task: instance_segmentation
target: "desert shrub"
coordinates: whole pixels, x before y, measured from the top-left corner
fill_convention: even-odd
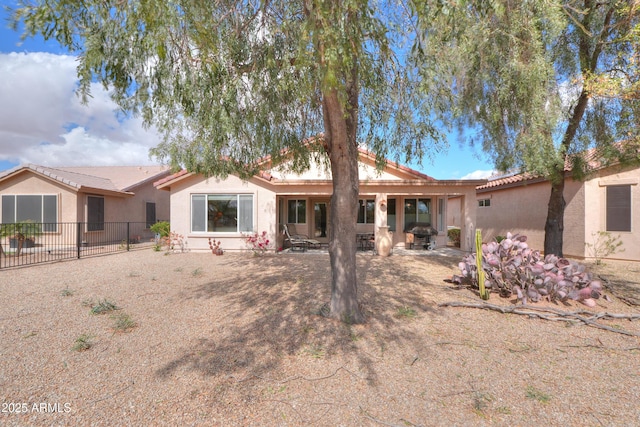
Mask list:
[[[120,309],[116,304],[105,299],[99,301],[95,304],[91,303],[91,308],[90,313],[96,315],[103,314]]]
[[[168,239],[167,250],[170,251],[183,253],[188,252],[186,239],[184,235],[174,232],[170,232],[168,237],[165,239]]]
[[[166,221],[161,221],[154,224],[150,227],[150,230],[155,233],[153,249],[156,251],[160,251],[164,246],[168,252],[170,251],[177,252],[187,252],[187,242],[185,236],[170,230],[170,223]]]
[[[255,255],[262,255],[270,249],[271,243],[267,235],[267,231],[263,231],[261,234],[256,232],[247,234],[244,236],[245,244]]]
[[[111,318],[115,320],[115,322],[113,327],[114,331],[127,332],[136,327],[137,327],[137,323],[129,315],[125,313],[120,314]]]
[[[460,247],[461,231],[459,228],[453,228],[447,230],[448,239],[452,242],[455,247]]]
[[[93,346],[93,340],[92,342],[93,335],[87,334],[81,334],[75,341],[73,347],[72,345],[72,350],[80,352],[85,351],[89,349]]]
[[[596,265],[602,265],[602,259],[619,252],[624,252],[624,248],[619,248],[624,244],[620,240],[620,235],[614,236],[605,231],[599,231],[592,234],[593,243],[585,243],[585,245],[591,254],[595,259]]]
[[[166,221],[159,221],[161,222],[157,222],[150,227],[150,231],[151,231],[155,234],[159,235],[159,237],[168,237],[170,233],[170,223]]]
[[[482,266],[486,277],[485,286],[505,297],[514,295],[524,304],[530,301],[535,302],[545,299],[549,301],[577,300],[589,306],[595,306],[595,299],[599,298],[602,292],[602,283],[598,280],[594,280],[592,274],[586,270],[586,266],[551,254],[542,257],[540,251],[529,248],[526,236],[509,233],[500,243],[493,241],[482,245]],[[453,278],[455,283],[472,285],[478,287],[476,260],[476,254],[469,254],[458,264],[462,274]]]
[[[164,247],[167,253],[171,252],[180,253],[188,252],[187,241],[184,235],[182,235],[176,232],[169,232],[167,236],[158,237],[159,235],[158,233],[154,239],[153,251],[160,251]]]

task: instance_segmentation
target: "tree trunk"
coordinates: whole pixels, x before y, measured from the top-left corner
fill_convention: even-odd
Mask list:
[[[548,207],[548,212],[545,225],[545,230],[544,251],[545,255],[550,254],[554,254],[559,257],[563,257],[563,241],[564,219],[564,214],[566,203],[563,195],[565,184],[563,173],[560,173],[560,178],[551,180],[551,192]]]
[[[323,104],[325,135],[325,142],[330,160],[333,185],[330,219],[332,225],[329,246],[332,282],[330,309],[330,317],[349,323],[361,323],[365,320],[359,308],[357,296],[356,255],[357,244],[356,237],[357,210],[359,190],[358,161],[358,152],[356,140],[356,131],[353,121],[345,117],[344,109],[336,91],[324,95]]]
[[[554,254],[558,256],[563,256],[563,222],[566,203],[563,196],[565,185],[564,171],[566,160],[566,156],[570,151],[579,126],[582,121],[589,102],[589,92],[583,87],[579,97],[569,119],[560,147],[563,157],[563,165],[557,165],[551,176],[551,182],[552,188],[548,206],[548,212],[545,227],[545,233],[544,250],[545,254]],[[593,30],[594,17],[599,12],[595,0],[585,0],[583,9],[585,12],[582,16],[581,29],[578,33],[579,37],[578,44],[581,73],[583,78],[595,73],[606,38],[610,30],[609,26],[615,11],[613,4],[608,4],[604,21],[601,25],[602,30],[594,37]]]

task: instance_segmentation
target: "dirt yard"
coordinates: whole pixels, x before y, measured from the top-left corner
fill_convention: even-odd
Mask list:
[[[358,254],[359,292],[368,323],[351,326],[326,319],[317,313],[330,296],[330,272],[328,254],[285,254],[254,257],[247,254],[171,254],[148,250],[0,271],[0,426],[62,425],[299,426],[640,426],[640,321],[626,319],[640,314],[640,263],[608,263],[597,271],[608,280],[610,301],[601,298],[594,310],[576,303],[568,305],[536,304],[557,310],[620,314],[622,318],[599,318],[591,325],[478,309],[440,306],[446,302],[482,303],[473,290],[457,288],[444,280],[456,274],[461,255],[393,256],[387,258]],[[491,294],[489,303],[507,307],[513,302]],[[92,307],[109,307],[112,303],[119,309],[102,314],[91,314]]]

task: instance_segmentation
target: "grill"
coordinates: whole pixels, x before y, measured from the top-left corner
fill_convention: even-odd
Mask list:
[[[412,249],[414,245],[418,248],[431,249],[435,246],[435,241],[431,241],[431,236],[435,236],[438,235],[438,231],[428,223],[415,222],[407,225],[404,232],[412,236],[407,241]]]

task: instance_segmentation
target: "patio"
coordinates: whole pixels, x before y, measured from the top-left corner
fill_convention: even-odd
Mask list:
[[[421,249],[410,249],[402,247],[393,248],[390,256],[447,256],[461,259],[467,253],[459,248],[451,246],[441,246],[431,250]],[[328,247],[324,245],[318,248],[309,248],[305,251],[296,250],[292,252],[290,248],[285,249],[282,253],[309,254],[328,254]],[[363,250],[358,250],[358,254],[369,255],[377,255],[374,248]]]

